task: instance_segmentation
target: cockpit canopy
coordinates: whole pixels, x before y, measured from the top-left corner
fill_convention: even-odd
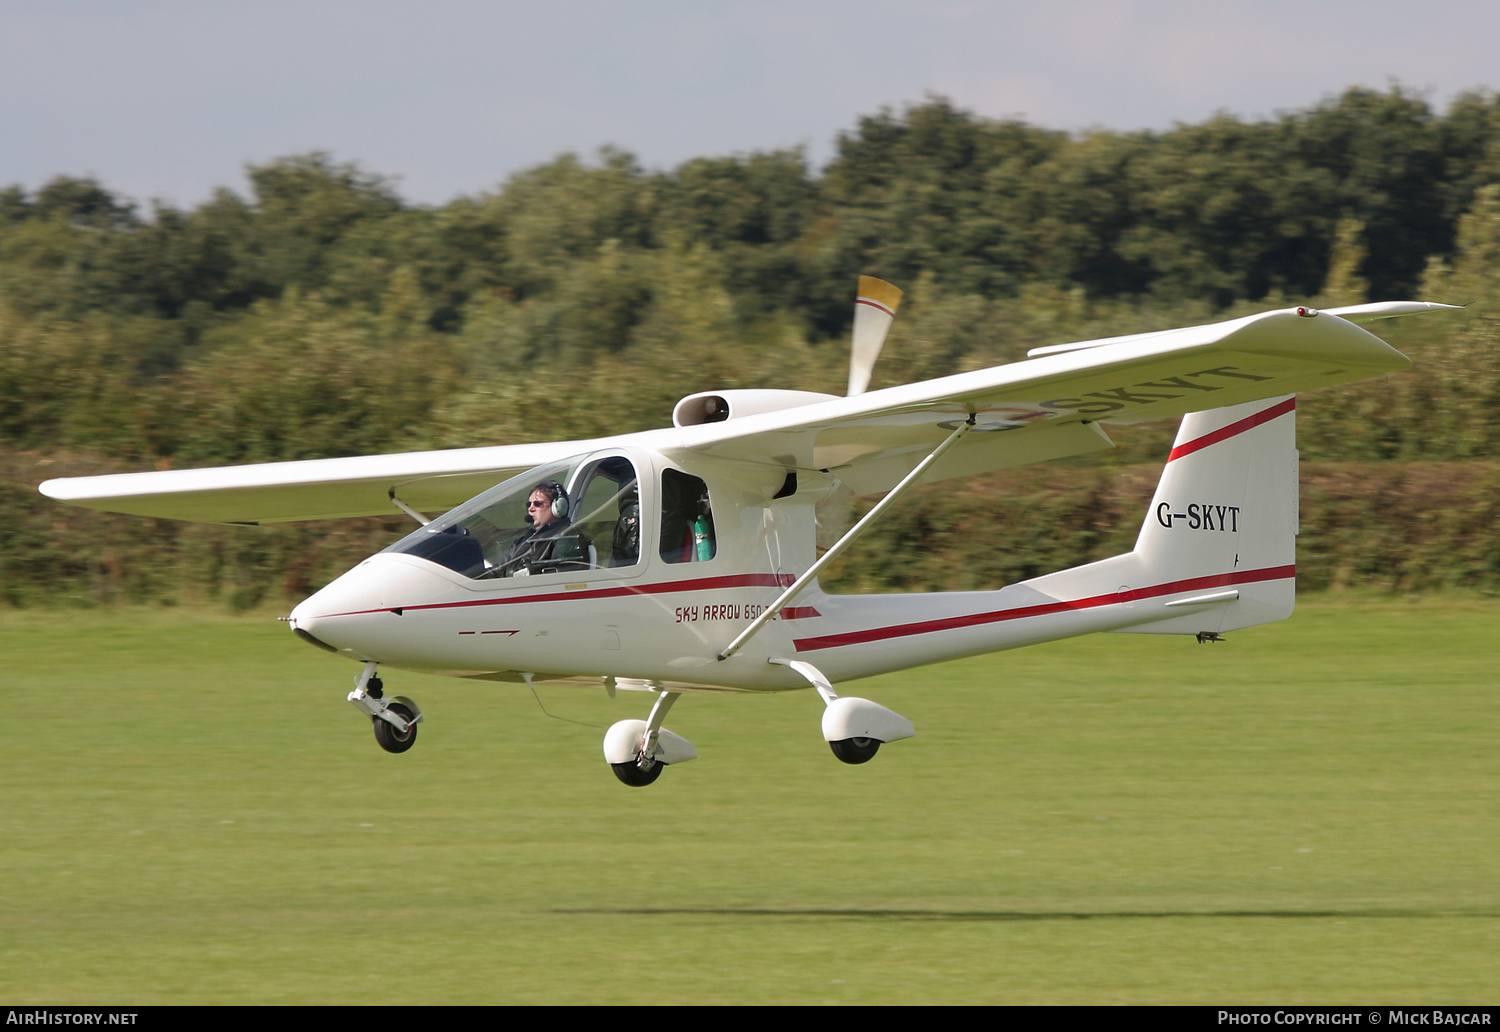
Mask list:
[[[385,551],[419,556],[474,579],[509,577],[577,570],[635,566],[640,560],[640,498],[636,466],[628,457],[617,455],[581,456],[541,466],[499,484],[389,546]],[[543,528],[534,527],[527,503],[539,486],[550,482],[562,488],[551,508],[552,516]]]

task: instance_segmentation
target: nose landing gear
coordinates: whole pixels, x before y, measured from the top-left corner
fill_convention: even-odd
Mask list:
[[[388,701],[383,698],[383,683],[376,674],[377,662],[367,662],[356,682],[355,690],[348,695],[348,701],[371,717],[375,739],[384,750],[391,753],[403,753],[412,747],[416,740],[417,726],[424,718],[413,700],[403,696],[397,696]]]

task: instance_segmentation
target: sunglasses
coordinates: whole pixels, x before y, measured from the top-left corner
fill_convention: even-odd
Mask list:
[[[537,501],[533,500],[528,502],[527,508],[529,509],[544,508],[551,506],[551,501]]]

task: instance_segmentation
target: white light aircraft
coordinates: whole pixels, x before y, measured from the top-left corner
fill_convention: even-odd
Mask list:
[[[662,725],[683,692],[775,692],[812,687],[825,701],[821,731],[840,761],[863,764],[884,744],[913,736],[911,722],[871,700],[836,693],[834,684],[950,659],[1101,631],[1183,634],[1216,641],[1222,632],[1286,618],[1293,610],[1298,481],[1294,393],[1405,369],[1410,361],[1356,323],[1454,306],[1387,301],[1329,310],[1286,309],[1213,324],[1034,349],[1026,361],[866,393],[870,374],[902,294],[889,283],[863,276],[856,305],[847,397],[796,390],[730,390],[692,394],[676,404],[672,427],[598,439],[51,480],[39,489],[56,500],[108,511],[230,525],[407,513],[422,526],[301,602],[286,619],[303,640],[363,664],[349,700],[371,718],[378,744],[394,753],[411,748],[423,715],[409,698],[384,695],[380,666],[507,682],[564,681],[654,693],[648,718],[616,722],[603,738],[604,758],[626,785],[650,785],[665,767],[695,758],[694,746]],[[1182,417],[1179,432],[1132,552],[993,590],[883,596],[826,594],[817,575],[914,485],[1111,448],[1104,426]],[[814,504],[839,489],[885,497],[820,556],[817,549]]]

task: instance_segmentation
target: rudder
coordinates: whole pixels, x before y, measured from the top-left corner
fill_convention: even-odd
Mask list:
[[[1287,396],[1189,414],[1184,418],[1133,551],[1158,598],[1190,591],[1189,596],[1164,602],[1164,618],[1127,629],[1147,633],[1186,633],[1227,631],[1282,619],[1292,614],[1295,598],[1295,542],[1298,514],[1298,458],[1295,443],[1295,396]],[[1176,607],[1183,615],[1166,615]]]

